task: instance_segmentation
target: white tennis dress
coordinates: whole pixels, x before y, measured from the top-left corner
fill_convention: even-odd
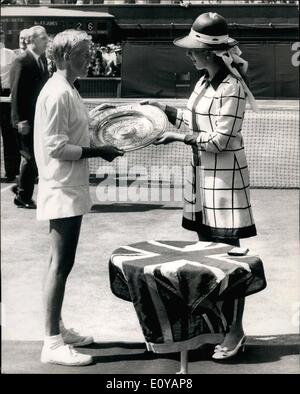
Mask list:
[[[37,220],[44,220],[70,217],[84,214],[90,210],[92,203],[89,192],[89,171],[87,159],[80,159],[82,152],[82,147],[90,147],[90,139],[88,125],[88,112],[78,92],[62,75],[55,73],[44,86],[38,98],[36,108],[34,130],[34,150],[39,176],[37,203]]]

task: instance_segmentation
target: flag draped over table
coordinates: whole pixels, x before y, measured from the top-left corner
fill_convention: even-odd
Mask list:
[[[171,352],[193,349],[204,343],[217,343],[221,341],[228,327],[235,318],[237,299],[260,291],[266,287],[266,282],[262,262],[258,256],[250,254],[243,256],[230,256],[226,253],[234,247],[225,244],[217,243],[199,242],[195,243],[180,241],[149,241],[121,247],[112,254],[109,264],[111,289],[116,296],[133,303],[149,350],[160,353]]]

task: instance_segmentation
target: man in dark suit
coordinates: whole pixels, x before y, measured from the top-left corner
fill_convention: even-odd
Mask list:
[[[28,30],[27,40],[28,46],[24,53],[17,57],[11,69],[11,94],[12,124],[17,130],[20,153],[22,157],[20,173],[17,187],[12,189],[16,194],[14,200],[14,204],[22,208],[35,209],[36,205],[32,198],[35,180],[38,175],[34,156],[33,145],[33,130],[36,101],[41,90],[49,76],[45,54],[48,38],[46,31],[42,26],[34,26]]]

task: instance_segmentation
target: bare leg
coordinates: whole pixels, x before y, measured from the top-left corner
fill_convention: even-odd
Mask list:
[[[43,289],[47,288],[46,287],[46,282],[48,275],[48,274],[52,260],[52,248],[50,244],[49,254],[48,263],[47,271],[46,269],[45,274],[43,281]],[[60,316],[60,320],[62,323],[62,316]]]
[[[58,335],[60,332],[59,323],[67,278],[73,266],[79,237],[82,218],[81,216],[67,218],[50,220],[50,254],[48,271],[46,277],[44,291],[45,319],[45,334],[48,336]]]
[[[226,333],[224,340],[221,344],[222,347],[226,347],[230,350],[233,349],[244,335],[243,325],[242,320],[243,322],[243,315],[245,302],[245,298],[242,298],[235,300],[234,307],[234,313],[233,320],[228,333]],[[239,247],[240,243],[239,239],[223,239],[225,240],[212,239],[200,233],[196,233],[198,234],[199,241],[203,241],[220,242]]]
[[[236,299],[234,303],[234,314],[233,321],[231,325],[228,333],[226,333],[225,337],[222,343],[221,344],[222,347],[226,347],[230,350],[234,349],[238,343],[244,335],[243,324],[242,324],[245,301],[245,298],[239,298],[241,299]]]

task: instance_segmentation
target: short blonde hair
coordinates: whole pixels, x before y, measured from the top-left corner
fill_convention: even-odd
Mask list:
[[[71,53],[78,44],[84,41],[91,42],[91,36],[84,31],[80,30],[69,29],[64,31],[57,34],[54,38],[52,45],[52,51],[53,57],[56,63],[56,64],[60,64],[64,60],[64,56]]]

